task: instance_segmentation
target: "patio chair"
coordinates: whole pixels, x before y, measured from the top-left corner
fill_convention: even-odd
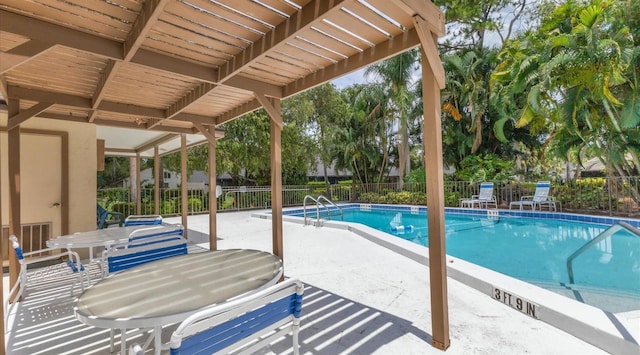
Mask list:
[[[51,276],[58,272],[62,272],[68,269],[73,273],[78,275],[82,291],[84,291],[84,284],[83,275],[89,285],[91,281],[89,275],[80,261],[79,255],[75,252],[68,250],[63,253],[50,253],[58,250],[50,248],[37,250],[29,252],[23,252],[16,236],[12,235],[9,239],[11,245],[14,249],[20,265],[20,269],[17,281],[10,291],[4,306],[6,319],[7,320],[13,306],[19,302],[21,297],[27,293],[27,285],[30,280],[34,281],[39,278],[43,280],[50,280]],[[28,268],[33,265],[51,261],[60,261],[53,265],[42,267],[28,274]],[[9,305],[10,297],[17,291],[13,304]],[[76,279],[75,276],[71,288],[71,297],[75,287]],[[69,259],[65,261],[61,260],[65,255]]]
[[[298,337],[304,289],[302,282],[296,279],[289,279],[268,288],[209,308],[205,308],[184,320],[172,334],[169,346],[171,354],[192,354],[196,353],[217,354],[226,354],[230,352],[248,354],[254,353],[270,343],[291,333],[292,337],[293,355],[299,355],[299,344]],[[130,354],[143,354],[143,349],[135,344],[130,347]]]
[[[478,195],[472,195],[472,198],[468,199],[461,199],[460,203],[460,207],[467,207],[474,208],[476,203],[480,209],[484,203],[485,209],[492,205],[497,209],[497,200],[495,195],[493,194],[494,186],[493,182],[483,182],[480,186],[480,190]]]
[[[103,265],[103,278],[113,273],[125,270],[154,261],[187,254],[187,241],[182,236],[182,234],[166,235],[151,237],[133,241],[125,246],[113,246],[103,252],[103,260],[100,264]],[[115,329],[110,329],[110,351],[114,352]],[[126,341],[124,333],[121,336],[122,342]]]
[[[103,252],[102,260],[103,270],[103,278],[112,273],[124,270],[153,261],[175,256],[187,254],[187,241],[182,236],[182,230],[175,230],[172,234],[152,235],[148,235],[142,238],[134,239],[130,239],[129,243],[112,246]]]
[[[162,216],[158,215],[129,215],[124,221],[124,227],[130,226],[149,225],[158,225],[162,224]]]
[[[539,206],[541,211],[543,206],[548,206],[549,210],[553,209],[555,212],[556,208],[555,199],[549,196],[550,189],[551,183],[548,181],[539,181],[536,185],[536,189],[533,196],[522,196],[519,201],[512,201],[509,206],[509,210],[516,206],[521,210],[523,210],[524,206],[530,206],[531,210],[535,210]]]
[[[129,234],[129,239],[127,244],[136,242],[151,238],[170,239],[170,236],[178,237],[182,237],[184,234],[184,227],[180,224],[167,224],[160,226],[161,225],[150,226],[147,228],[138,229],[134,231]]]
[[[125,218],[123,213],[110,211],[107,210],[99,204],[97,204],[97,229],[107,228],[112,225],[116,224],[120,227],[124,226]]]

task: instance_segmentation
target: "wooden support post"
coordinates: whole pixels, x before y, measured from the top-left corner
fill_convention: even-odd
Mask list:
[[[160,163],[159,148],[157,144],[154,147],[154,214],[160,215],[160,185],[159,187],[160,181]]]
[[[188,158],[187,153],[187,141],[186,134],[181,134],[181,199],[181,210],[182,224],[184,228],[184,237],[187,238],[187,222],[188,212],[187,179],[188,181],[187,172],[187,162]]]
[[[215,125],[211,125],[207,130],[201,123],[193,122],[195,128],[203,135],[207,138],[208,143],[208,161],[209,171],[208,175],[209,211],[209,230],[210,250],[217,250],[217,202],[216,189],[217,183],[216,179],[217,175],[216,170],[216,130]]]
[[[5,332],[4,321],[0,322],[0,343],[2,346],[0,353],[4,354],[5,349],[5,345],[4,336]],[[2,217],[2,200],[3,202],[2,193],[3,188],[0,188],[0,235],[0,239],[3,238],[2,228],[3,224]],[[4,300],[4,281],[0,285],[0,300]],[[4,307],[0,307],[0,319],[5,320]],[[0,162],[0,187],[2,186],[2,168],[3,166]],[[0,251],[0,265],[3,265],[3,253],[4,252]],[[0,139],[0,158],[2,155],[2,151],[3,145]]]
[[[136,182],[135,180],[136,188],[136,214],[140,215],[141,213],[142,215],[142,208],[141,203],[142,205],[141,173],[141,157],[139,152],[136,152],[136,158],[135,156],[136,164]]]
[[[20,127],[19,125],[8,131],[8,156],[12,158],[8,160],[9,186],[9,235],[15,235],[20,241],[21,237],[21,217],[20,213],[21,207],[20,195],[21,191],[20,186],[20,162],[21,158],[20,145]],[[9,247],[9,273],[10,277],[9,288],[13,287],[17,281],[19,270],[19,265],[16,254],[12,247]],[[9,117],[19,114],[19,100],[13,99],[9,99],[8,104],[8,113]],[[9,295],[12,302],[16,300],[14,295]]]
[[[257,97],[263,105],[269,107],[267,110],[271,118],[270,130],[271,178],[272,237],[273,253],[284,260],[283,251],[283,236],[282,213],[283,202],[282,197],[282,150],[281,145],[282,119],[280,111],[280,100],[275,98],[269,99],[262,97]]]
[[[422,64],[423,106],[424,115],[423,138],[425,153],[426,179],[427,190],[429,259],[432,327],[432,346],[445,351],[450,345],[448,311],[447,280],[445,234],[444,215],[444,195],[442,137],[442,129],[440,103],[440,89],[426,53],[424,44],[421,46]]]
[[[215,126],[209,126],[209,132],[214,139],[208,139],[209,143],[208,147],[209,185],[209,232],[210,250],[217,250],[217,197],[216,192],[217,186],[216,153]]]

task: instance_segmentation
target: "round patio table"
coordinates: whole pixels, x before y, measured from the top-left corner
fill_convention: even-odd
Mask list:
[[[145,345],[145,348],[154,337],[155,354],[159,354],[161,349],[161,330],[162,326],[180,322],[200,309],[227,301],[241,295],[259,290],[275,284],[282,277],[282,262],[277,256],[263,251],[244,249],[231,249],[189,254],[155,261],[115,274],[89,288],[75,301],[74,308],[76,318],[82,323],[97,327],[121,330],[121,350],[124,355],[126,349],[125,338],[126,329],[155,329]]]

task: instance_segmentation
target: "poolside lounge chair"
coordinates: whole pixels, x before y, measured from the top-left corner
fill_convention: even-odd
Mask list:
[[[474,195],[469,199],[462,199],[460,202],[460,207],[468,207],[473,208],[477,204],[479,208],[482,208],[483,204],[486,209],[491,205],[495,208],[497,208],[497,200],[495,195],[493,194],[494,186],[493,182],[483,182],[480,186],[480,191],[478,195]]]
[[[531,210],[535,210],[539,207],[541,211],[543,206],[547,206],[550,211],[553,207],[553,211],[556,211],[556,205],[555,198],[550,196],[549,195],[551,183],[548,181],[539,181],[536,185],[536,189],[533,196],[522,196],[520,201],[512,201],[509,206],[510,210],[515,206],[519,207],[520,210],[523,210],[524,206],[530,206]]]
[[[117,212],[109,211],[107,210],[99,204],[97,204],[97,229],[107,228],[111,225],[116,224],[120,227],[122,227],[124,223],[125,219],[124,214]]]

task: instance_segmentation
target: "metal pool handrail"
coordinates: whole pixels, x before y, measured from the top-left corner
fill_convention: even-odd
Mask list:
[[[640,230],[625,222],[618,222],[607,229],[591,240],[586,243],[572,254],[567,260],[567,268],[569,279],[569,281],[572,285],[574,282],[574,278],[572,264],[573,260],[594,245],[607,238],[610,237],[617,232],[621,230],[627,230],[637,237],[640,237]]]
[[[316,210],[316,222],[319,223],[320,217],[319,209],[321,205],[326,209],[328,214],[330,213],[330,210],[325,203],[322,202],[322,200],[326,201],[329,205],[333,206],[339,210],[341,215],[341,220],[344,220],[344,214],[342,209],[323,195],[319,195],[317,199],[309,195],[305,195],[303,202],[303,208],[304,224],[307,225],[307,200],[309,199],[315,202]]]

